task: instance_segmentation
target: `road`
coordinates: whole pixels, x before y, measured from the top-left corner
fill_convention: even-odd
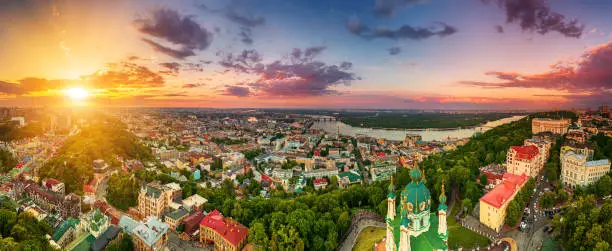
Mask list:
[[[106,201],[106,191],[108,187],[108,177],[105,177],[104,179],[99,182],[101,183],[97,186],[96,195],[96,199],[100,201]]]
[[[206,251],[213,250],[213,248],[203,248],[195,246],[195,242],[183,240],[181,240],[175,232],[171,231],[169,231],[167,235],[168,237],[168,241],[165,250],[175,251],[182,250],[195,250]]]

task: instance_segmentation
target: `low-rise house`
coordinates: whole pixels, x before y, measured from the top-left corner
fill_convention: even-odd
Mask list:
[[[313,183],[315,190],[325,189],[327,187],[328,183],[327,179],[323,178],[318,178],[313,181]]]
[[[169,226],[171,230],[175,230],[178,226],[182,220],[184,218],[188,215],[188,211],[184,209],[180,208],[180,209],[167,213],[164,218],[165,223]]]
[[[363,180],[361,175],[360,173],[354,170],[349,171],[341,173],[337,175],[338,179],[338,184],[340,188],[345,188],[352,184],[362,184]]]
[[[208,200],[197,194],[195,194],[183,200],[182,203],[183,207],[187,210],[193,212],[200,211],[203,209],[203,205],[207,203],[209,201]]]
[[[64,195],[65,193],[65,187],[64,183],[61,182],[56,179],[51,178],[47,178],[42,181],[42,186],[46,188],[46,189],[59,194]]]
[[[203,212],[199,211],[198,211],[193,214],[183,218],[182,223],[184,227],[182,232],[179,234],[179,238],[183,240],[199,240],[200,234],[199,236],[200,225],[199,225],[202,220],[205,216]]]

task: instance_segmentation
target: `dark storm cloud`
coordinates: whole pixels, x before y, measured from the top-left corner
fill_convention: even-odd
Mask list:
[[[399,47],[392,47],[388,49],[389,54],[392,55],[396,55],[400,53],[401,53],[401,48]]]
[[[251,92],[249,88],[247,87],[238,86],[234,85],[226,85],[224,92],[222,93],[223,95],[241,97],[245,97],[249,96]]]
[[[143,33],[159,39],[164,40],[176,46],[180,47],[180,49],[174,49],[168,46],[163,45],[150,39],[142,39],[152,46],[155,50],[176,58],[181,59],[186,57],[195,55],[195,51],[200,50],[204,50],[208,48],[212,42],[213,36],[207,29],[202,27],[188,16],[183,17],[176,11],[168,9],[159,9],[153,12],[152,17],[145,19],[138,19],[134,21],[139,31]]]
[[[338,65],[330,65],[314,59],[326,49],[322,46],[303,49],[295,48],[289,55],[281,60],[277,60],[267,64],[261,63],[262,59],[261,55],[253,50],[245,50],[240,55],[227,54],[219,64],[229,70],[239,73],[247,73],[258,78],[245,84],[249,87],[240,87],[249,89],[249,95],[255,95],[271,97],[278,97],[315,96],[331,94],[339,94],[339,92],[330,88],[340,85],[348,85],[353,81],[359,79],[354,73],[349,72],[352,67],[352,63],[348,62],[343,62]]]
[[[584,25],[579,23],[577,19],[568,19],[562,14],[552,11],[549,6],[548,1],[544,0],[480,0],[484,3],[496,2],[498,6],[505,11],[506,19],[507,23],[518,23],[523,31],[534,31],[540,34],[546,34],[552,31],[557,32],[567,37],[579,38],[581,36],[584,29]]]
[[[403,8],[407,6],[422,2],[425,0],[375,0],[374,4],[374,8],[373,11],[376,16],[383,17],[389,17],[393,15],[398,9]]]
[[[504,28],[502,26],[498,25],[497,25],[495,26],[494,26],[497,33],[504,33]]]
[[[506,88],[510,87],[531,88],[538,88],[567,91],[572,92],[586,92],[599,93],[612,92],[612,42],[595,47],[585,52],[577,63],[572,63],[560,62],[551,66],[550,71],[538,74],[524,74],[509,72],[493,71],[485,73],[502,81],[496,82],[463,81],[462,84],[489,88]]]
[[[434,36],[444,37],[456,33],[457,29],[454,27],[441,22],[437,22],[437,27],[429,27],[425,28],[421,27],[415,27],[408,25],[403,25],[397,29],[392,29],[382,26],[375,29],[363,24],[361,20],[355,17],[351,17],[347,22],[346,27],[349,32],[365,39],[385,38],[395,40],[402,40],[406,39],[417,40],[425,39]]]

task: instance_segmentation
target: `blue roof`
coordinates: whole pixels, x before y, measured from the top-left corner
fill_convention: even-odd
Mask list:
[[[595,160],[586,162],[585,165],[586,167],[590,167],[604,165],[610,165],[610,161],[607,159],[603,159],[599,160]]]
[[[126,232],[129,233],[131,233],[134,228],[136,227],[137,223],[136,221],[131,218],[127,216],[122,216],[120,220],[118,225]]]
[[[147,246],[152,247],[167,231],[169,227],[168,224],[162,222],[154,217],[150,217],[146,219],[145,218],[146,222],[141,222],[133,229],[132,233],[136,236],[140,238]]]

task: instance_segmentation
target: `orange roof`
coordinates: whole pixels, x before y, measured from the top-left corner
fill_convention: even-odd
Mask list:
[[[242,240],[247,237],[248,232],[248,228],[244,226],[236,221],[230,219],[230,220],[225,219],[221,213],[215,209],[203,218],[200,224],[209,228],[213,230],[223,238],[233,245],[237,247]]]
[[[479,199],[482,202],[484,202],[497,208],[501,208],[504,204],[508,202],[510,198],[518,191],[529,178],[526,174],[518,175],[507,173],[503,175],[503,182]]]
[[[83,185],[83,192],[86,193],[95,193],[95,190],[93,186],[91,185],[85,184],[87,185]]]
[[[530,145],[526,146],[513,146],[510,148],[516,152],[516,156],[517,158],[529,160],[532,159],[539,154],[539,151],[537,147],[533,145]]]

